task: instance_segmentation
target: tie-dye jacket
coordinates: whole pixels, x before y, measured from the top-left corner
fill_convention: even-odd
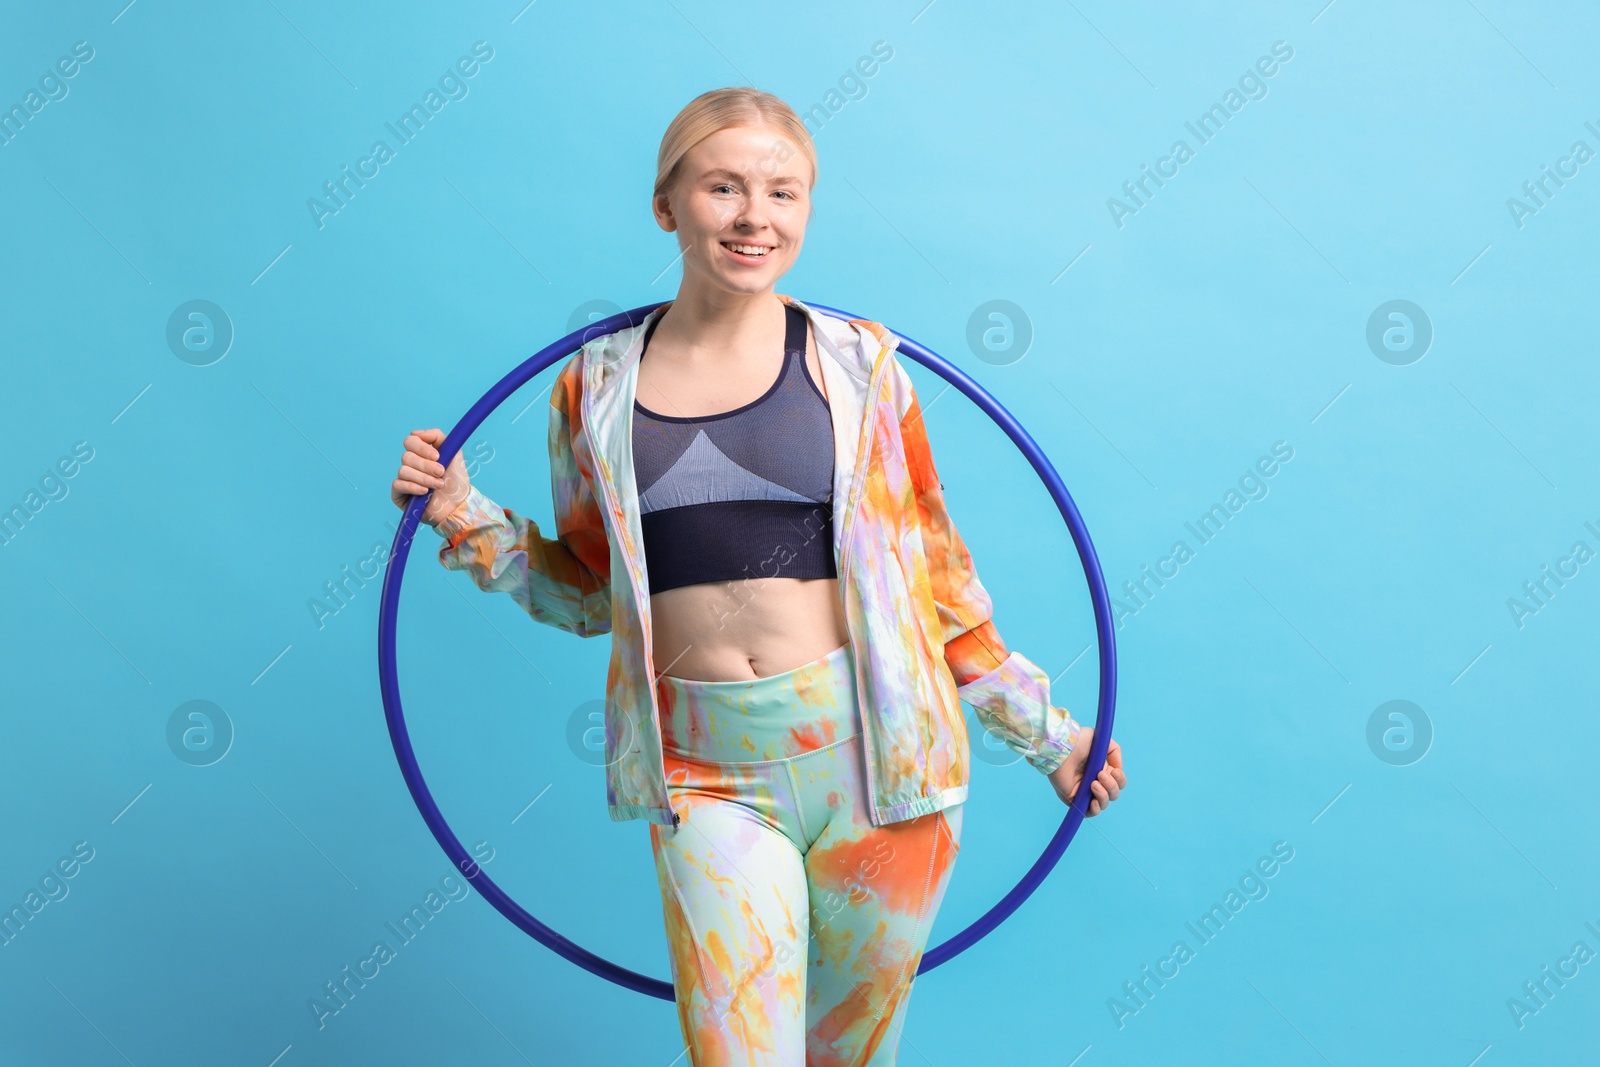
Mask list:
[[[899,339],[876,322],[830,317],[780,294],[807,314],[818,346],[834,432],[833,535],[838,584],[857,670],[873,824],[906,820],[962,802],[969,791],[970,751],[961,702],[971,703],[982,725],[1042,773],[1053,771],[1072,750],[1079,723],[1050,701],[1049,677],[1039,666],[1005,646],[992,621],[992,602],[946,509],[911,379],[893,354]],[[583,636],[613,635],[607,682],[604,749],[609,817],[677,824],[667,794],[658,721],[651,618],[631,438],[641,338],[663,305],[638,325],[595,338],[564,364],[552,388],[548,437],[557,537],[546,538],[532,521],[473,489],[461,506],[434,526],[445,539],[438,555],[446,568],[466,571],[483,590],[506,592],[537,621]]]

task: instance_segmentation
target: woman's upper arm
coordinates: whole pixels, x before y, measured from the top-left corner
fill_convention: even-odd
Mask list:
[[[939,612],[946,658],[959,685],[990,672],[1007,658],[1007,649],[992,621],[993,607],[991,598],[978,577],[972,556],[949,514],[928,438],[919,399],[905,370],[897,361],[895,367],[905,404],[900,421],[901,436],[917,508],[917,517],[933,596]]]
[[[557,536],[580,562],[591,571],[602,586],[608,586],[610,579],[610,547],[600,506],[592,485],[593,473],[579,465],[577,445],[581,431],[581,352],[565,365],[552,389],[548,439],[554,512]]]

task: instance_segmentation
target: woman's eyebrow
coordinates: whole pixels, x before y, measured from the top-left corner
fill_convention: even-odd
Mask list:
[[[702,179],[721,177],[731,178],[740,181],[746,180],[745,175],[725,168],[713,168],[703,172]],[[769,179],[771,184],[802,184],[799,178],[789,175],[781,175]]]

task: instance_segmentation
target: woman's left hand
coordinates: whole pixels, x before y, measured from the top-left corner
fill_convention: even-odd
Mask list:
[[[1080,787],[1094,732],[1093,727],[1082,727],[1075,739],[1073,752],[1048,776],[1059,798],[1070,807]],[[1086,816],[1092,817],[1098,814],[1119,796],[1121,789],[1126,786],[1127,778],[1123,770],[1120,744],[1113,738],[1107,746],[1105,765],[1090,786],[1091,796]]]

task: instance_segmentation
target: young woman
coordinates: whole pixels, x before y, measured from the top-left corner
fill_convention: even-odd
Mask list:
[[[439,558],[486,590],[507,592],[537,620],[582,636],[613,634],[606,706],[607,803],[613,820],[647,819],[661,893],[679,1018],[693,1065],[893,1064],[912,982],[958,852],[970,757],[961,701],[1070,801],[1081,781],[1093,732],[1050,703],[1048,675],[1002,641],[992,622],[992,604],[946,511],[914,390],[882,325],[827,316],[774,290],[801,250],[817,175],[814,147],[798,116],[775,95],[734,87],[697,96],[670,124],[660,146],[652,210],[661,229],[678,234],[684,272],[676,298],[635,326],[593,339],[563,366],[552,389],[549,437],[557,537],[471,487],[459,453],[447,469],[438,462],[439,428],[409,434],[391,499],[403,509],[413,495],[432,493],[422,517],[445,538]],[[1086,812],[1097,816],[1127,782],[1115,740]]]

